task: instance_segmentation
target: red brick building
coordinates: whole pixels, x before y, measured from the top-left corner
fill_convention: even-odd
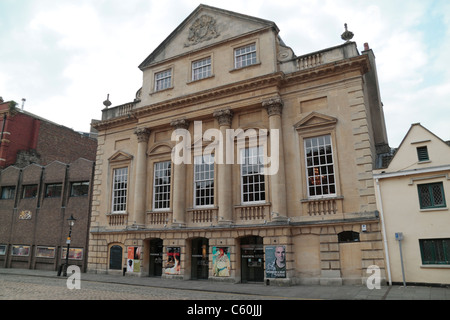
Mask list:
[[[21,168],[33,163],[39,164],[44,166],[56,160],[66,163],[72,162],[79,158],[84,158],[88,160],[94,161],[96,155],[97,141],[89,136],[89,134],[83,134],[63,126],[59,125],[16,107],[16,103],[13,101],[4,102],[0,98],[0,169],[13,165]]]

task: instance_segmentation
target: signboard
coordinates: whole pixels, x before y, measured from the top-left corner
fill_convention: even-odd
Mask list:
[[[226,277],[230,276],[230,270],[231,266],[230,261],[230,252],[229,247],[213,247],[212,249],[213,259],[212,257],[213,265],[213,276],[220,277]]]
[[[141,251],[141,247],[138,247],[132,246],[127,248],[127,272],[140,272],[140,265]]]
[[[167,258],[165,266],[165,274],[175,275],[179,275],[181,271],[180,260],[181,251],[180,247],[167,247]]]
[[[265,249],[266,276],[266,278],[286,278],[286,253],[285,246],[266,246]]]

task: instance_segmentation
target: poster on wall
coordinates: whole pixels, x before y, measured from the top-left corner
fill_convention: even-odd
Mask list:
[[[230,260],[230,251],[228,247],[213,247],[212,251],[213,257],[213,276],[220,277],[226,277],[230,276],[230,271],[231,267]]]
[[[141,251],[141,247],[137,247],[131,246],[133,247],[128,247],[127,252],[127,272],[140,272],[140,265]]]
[[[266,278],[286,278],[286,252],[285,246],[266,246],[265,249],[266,274]]]
[[[167,258],[165,266],[165,274],[174,275],[179,275],[181,271],[180,260],[181,251],[180,247],[167,247]]]
[[[17,245],[13,245],[12,248],[12,255],[15,256],[28,256],[30,251],[30,246]]]

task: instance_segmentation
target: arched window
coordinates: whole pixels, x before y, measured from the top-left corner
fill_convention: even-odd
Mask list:
[[[360,240],[359,234],[358,232],[350,231],[344,231],[338,234],[338,241],[341,242],[359,242]]]

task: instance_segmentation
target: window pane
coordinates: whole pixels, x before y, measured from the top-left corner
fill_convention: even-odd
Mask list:
[[[154,163],[154,186],[153,193],[154,191],[153,204],[153,209],[170,209],[170,184],[171,168],[171,164],[170,160],[165,162]]]
[[[265,201],[265,178],[263,174],[261,174],[263,171],[263,151],[262,147],[257,147],[253,148],[249,148],[241,150],[241,170],[242,192],[242,202],[260,202]]]
[[[162,72],[155,74],[155,91],[157,91],[169,88],[171,87],[171,69],[169,69]]]
[[[126,212],[127,196],[128,172],[128,168],[127,167],[114,170],[113,185],[113,205],[112,212]]]
[[[45,197],[60,197],[62,192],[62,184],[50,184],[46,185]]]
[[[195,206],[214,205],[214,165],[210,163],[214,163],[214,158],[211,154],[207,156],[198,156],[194,158],[194,184]]]
[[[193,81],[202,79],[211,76],[211,58],[209,57],[204,59],[203,59],[192,63],[192,79]]]
[[[15,189],[14,185],[9,187],[2,187],[1,192],[1,199],[14,199]]]
[[[256,44],[252,44],[247,46],[239,48],[235,50],[235,68],[239,68],[247,66],[254,64],[256,64]]]
[[[334,166],[333,159],[333,154],[330,135],[322,136],[304,139],[305,154],[306,158],[305,160],[309,197],[313,197],[327,195],[333,195],[336,193],[335,186]]]

